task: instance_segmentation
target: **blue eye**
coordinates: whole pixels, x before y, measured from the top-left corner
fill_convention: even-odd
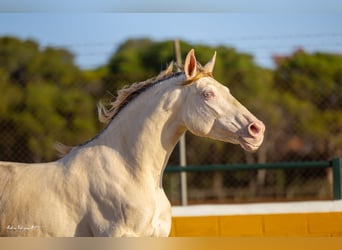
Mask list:
[[[202,94],[205,99],[209,99],[215,96],[215,94],[211,91],[203,91],[203,93]]]

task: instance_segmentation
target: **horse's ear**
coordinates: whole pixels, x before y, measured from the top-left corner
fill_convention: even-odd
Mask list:
[[[196,58],[194,53],[194,49],[191,49],[188,53],[185,60],[184,69],[185,74],[187,79],[190,79],[196,76],[197,72],[197,63]]]
[[[204,66],[204,71],[208,73],[212,73],[215,65],[216,57],[216,51],[215,51],[213,56],[211,60]]]

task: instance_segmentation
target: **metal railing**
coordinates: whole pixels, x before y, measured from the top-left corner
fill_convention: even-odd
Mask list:
[[[283,162],[273,163],[251,164],[233,164],[221,165],[217,164],[213,165],[200,165],[202,166],[189,165],[185,167],[183,166],[167,166],[165,170],[166,173],[173,173],[177,172],[181,173],[184,172],[223,171],[245,170],[268,169],[276,169],[311,168],[332,168],[333,178],[333,199],[336,200],[342,199],[342,158],[334,158],[327,161],[319,161],[297,162]]]

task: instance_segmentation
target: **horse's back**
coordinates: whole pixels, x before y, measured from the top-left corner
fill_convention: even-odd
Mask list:
[[[8,162],[0,162],[0,202],[4,196],[6,190],[12,186],[15,179],[17,175],[17,165],[16,163]],[[1,206],[0,208],[1,210]]]
[[[31,169],[30,168],[36,164],[19,163],[15,162],[6,162],[0,161],[0,192],[1,196],[0,197],[0,201],[5,195],[5,191],[10,190],[14,190],[16,186],[21,185],[19,184],[23,182],[23,179],[27,179],[25,177],[25,172],[29,173]]]

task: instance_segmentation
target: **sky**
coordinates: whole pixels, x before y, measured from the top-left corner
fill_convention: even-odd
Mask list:
[[[312,0],[293,1],[295,0],[281,1],[276,0],[252,1],[243,0],[237,1],[221,1],[217,0],[207,1],[195,0],[183,1],[175,0],[170,4],[160,4],[164,1],[146,1],[130,0],[120,1],[98,0],[95,6],[91,0],[76,0],[71,3],[64,0],[56,1],[44,0],[2,0],[0,4],[0,36],[13,36],[23,39],[32,39],[38,42],[43,48],[49,46],[68,48],[75,56],[75,61],[81,68],[90,69],[106,64],[119,45],[129,38],[148,38],[158,41],[169,39],[181,39],[194,45],[194,49],[199,44],[214,46],[222,45],[235,48],[240,52],[252,54],[255,62],[261,66],[270,68],[274,67],[272,59],[272,55],[288,55],[298,48],[302,48],[310,52],[318,51],[342,54],[342,2],[334,0],[316,1]]]

